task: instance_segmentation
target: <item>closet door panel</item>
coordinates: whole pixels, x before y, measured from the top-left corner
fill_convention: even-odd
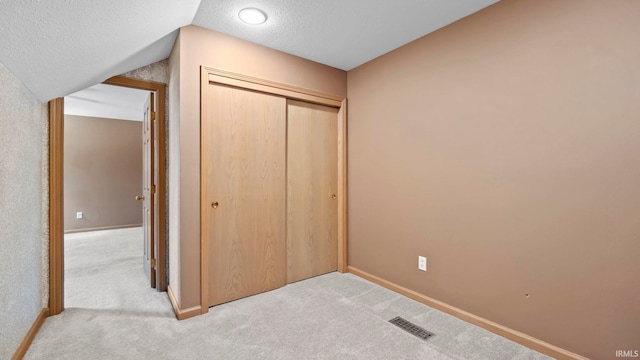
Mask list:
[[[285,237],[286,209],[286,98],[215,84],[210,84],[207,92],[206,147],[207,156],[206,170],[208,206],[209,306],[215,305],[280,287],[285,285],[286,259],[286,241]]]
[[[338,126],[337,117],[338,109],[288,99],[287,104],[287,283],[297,281],[337,270],[337,238],[338,202],[336,197],[338,189],[337,162],[338,162],[337,143]]]

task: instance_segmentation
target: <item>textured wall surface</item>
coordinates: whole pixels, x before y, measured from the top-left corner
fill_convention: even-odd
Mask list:
[[[42,292],[46,287],[43,277],[45,257],[46,229],[43,225],[43,204],[46,198],[43,161],[43,143],[46,139],[43,134],[43,126],[46,122],[47,108],[36,99],[4,66],[0,63],[0,147],[2,155],[0,159],[0,310],[0,359],[6,359],[11,357],[38,315],[46,298]]]
[[[158,82],[168,84],[168,58],[163,60],[159,61],[137,69],[128,72],[120,75],[129,78]]]
[[[49,132],[48,109],[48,104],[42,104],[44,111],[42,123],[42,134],[41,138],[42,150],[42,189],[41,204],[42,208],[41,215],[41,222],[43,234],[42,241],[42,256],[41,279],[41,289],[42,307],[48,307],[49,299],[49,214],[50,207],[49,202],[50,197],[49,190]]]
[[[640,347],[640,43],[639,0],[515,0],[501,2],[379,58],[348,73],[349,119],[349,265],[560,347],[594,359],[613,359],[616,351]],[[428,272],[419,271],[416,265],[419,254],[428,258]]]

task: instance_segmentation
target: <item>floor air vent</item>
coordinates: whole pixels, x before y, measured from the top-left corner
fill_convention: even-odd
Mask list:
[[[424,340],[427,340],[436,335],[400,317],[396,317],[393,319],[389,320],[389,322],[406,331],[417,337],[418,337]]]

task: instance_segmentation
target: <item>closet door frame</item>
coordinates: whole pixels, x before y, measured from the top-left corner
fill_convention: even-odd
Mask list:
[[[200,172],[201,202],[201,230],[201,247],[200,251],[201,259],[201,314],[207,313],[209,305],[208,293],[209,267],[209,252],[207,210],[208,212],[208,196],[206,184],[206,165],[208,161],[209,148],[206,137],[208,125],[206,121],[208,113],[207,104],[209,84],[219,84],[286,97],[290,99],[334,107],[338,109],[338,192],[337,196],[338,204],[338,232],[337,237],[338,249],[337,270],[342,273],[347,273],[347,114],[347,101],[345,97],[338,96],[248,76],[210,67],[201,66],[201,167]]]

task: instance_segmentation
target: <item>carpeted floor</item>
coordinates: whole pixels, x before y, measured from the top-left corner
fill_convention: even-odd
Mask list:
[[[135,228],[66,235],[65,240],[65,274],[66,310],[60,315],[48,318],[24,359],[368,359],[545,359],[549,358],[496,335],[349,274],[332,273],[292,284],[273,291],[210,308],[208,314],[182,321],[176,321],[166,293],[158,293],[148,287],[141,265],[142,249],[142,229]],[[398,315],[436,334],[428,341],[421,340],[387,322]]]

